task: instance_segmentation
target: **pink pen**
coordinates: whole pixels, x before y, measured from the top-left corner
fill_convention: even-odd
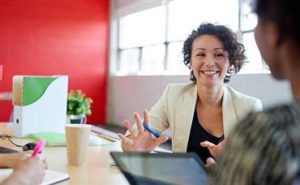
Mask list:
[[[44,146],[46,142],[42,139],[40,139],[36,144],[34,148],[33,152],[31,156],[34,157],[41,151],[42,151]]]

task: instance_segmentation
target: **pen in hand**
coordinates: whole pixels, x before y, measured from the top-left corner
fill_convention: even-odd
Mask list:
[[[38,153],[42,151],[46,142],[42,139],[40,139],[36,144],[35,146],[32,154],[31,157],[35,157]]]
[[[157,132],[152,129],[148,124],[144,122],[143,125],[144,129],[151,133],[152,134],[157,138],[159,138],[161,136],[160,133]]]

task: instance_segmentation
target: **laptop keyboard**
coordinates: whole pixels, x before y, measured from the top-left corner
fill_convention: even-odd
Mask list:
[[[10,153],[16,153],[19,151],[12,149],[0,146],[0,154],[2,154],[7,153],[5,154]]]

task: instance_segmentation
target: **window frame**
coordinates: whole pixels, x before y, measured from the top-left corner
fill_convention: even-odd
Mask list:
[[[180,73],[177,74],[173,72],[168,70],[169,55],[170,49],[170,45],[177,42],[182,42],[185,40],[175,40],[169,41],[168,37],[169,21],[169,3],[173,0],[168,0],[162,5],[165,9],[165,41],[161,43],[151,44],[134,47],[122,48],[119,47],[119,43],[117,43],[117,59],[116,61],[117,65],[115,72],[116,72],[115,76],[133,76],[138,75],[136,76],[143,75],[182,75],[184,74]],[[163,59],[163,69],[160,73],[148,74],[143,73],[142,70],[143,63],[142,58],[143,52],[143,48],[151,46],[155,46],[153,45],[164,45],[165,49],[165,53]],[[132,49],[138,49],[138,62],[139,68],[138,66],[138,71],[134,72],[131,72],[126,74],[126,72],[119,72],[121,71],[120,66],[121,66],[120,53],[123,51],[129,50]],[[244,15],[243,11],[243,7],[242,7],[245,2],[244,0],[237,0],[238,2],[238,28],[237,35],[238,35],[243,39],[245,34],[252,33],[254,33],[254,29],[242,30],[242,20]],[[263,68],[259,70],[258,68],[256,72],[250,71],[248,73],[246,69],[243,73],[245,74],[250,73],[262,74],[263,73],[269,73],[269,70],[267,65],[263,62],[262,57],[261,59]],[[121,23],[119,22],[122,17],[121,16],[117,18],[118,25]],[[118,28],[117,34],[119,35],[119,30]]]

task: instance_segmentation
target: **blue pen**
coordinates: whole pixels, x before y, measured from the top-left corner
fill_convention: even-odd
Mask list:
[[[146,130],[151,133],[157,138],[161,137],[160,136],[160,134],[159,133],[155,131],[151,128],[150,127],[148,124],[144,123],[143,122],[143,126],[145,129]]]

